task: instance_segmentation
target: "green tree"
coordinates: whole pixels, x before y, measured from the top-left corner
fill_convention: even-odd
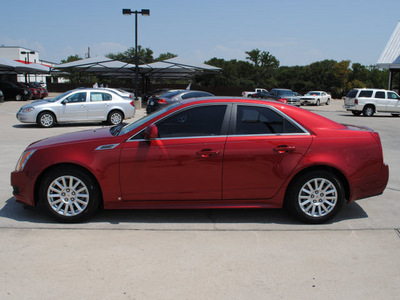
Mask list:
[[[135,59],[135,48],[133,47],[128,49],[124,52],[115,54],[111,53],[107,54],[106,57],[117,60],[132,64],[135,64],[136,60]],[[139,44],[138,48],[138,52],[139,64],[141,64],[150,63],[154,61],[153,55],[153,51],[149,48],[142,48]]]
[[[277,82],[274,79],[275,72],[279,67],[280,63],[275,57],[268,52],[262,51],[258,49],[252,49],[254,50],[244,52],[249,56],[245,58],[254,64],[254,74],[253,79],[256,86],[263,87],[268,86]]]

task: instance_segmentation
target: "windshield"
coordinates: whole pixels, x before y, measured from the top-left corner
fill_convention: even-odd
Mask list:
[[[281,96],[293,96],[293,92],[288,90],[282,90],[277,93]]]
[[[46,101],[51,102],[55,102],[61,99],[70,93],[71,93],[71,91],[67,91],[69,92],[66,92],[55,97],[55,98],[49,99]]]
[[[309,92],[305,95],[319,96],[321,93],[319,92]]]
[[[123,127],[121,131],[120,130],[120,135],[123,135],[133,130],[147,122],[156,117],[176,107],[181,105],[181,103],[180,102],[176,102],[174,103],[166,106],[162,109],[154,112],[146,116],[145,116],[138,120]]]

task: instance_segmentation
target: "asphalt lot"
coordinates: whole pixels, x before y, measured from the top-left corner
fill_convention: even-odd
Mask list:
[[[342,123],[368,126],[379,132],[383,143],[385,160],[390,166],[389,184],[383,195],[358,201],[344,207],[343,211],[331,222],[323,225],[307,225],[299,223],[282,210],[145,210],[101,211],[89,222],[78,224],[58,224],[38,210],[24,208],[13,199],[10,183],[10,176],[20,155],[27,145],[35,140],[68,132],[100,127],[102,124],[81,124],[57,126],[49,129],[42,129],[30,124],[20,124],[14,115],[25,102],[6,101],[0,104],[1,169],[0,176],[0,237],[2,242],[0,258],[0,299],[74,299],[78,298],[89,299],[315,299],[321,297],[325,299],[397,299],[400,292],[400,150],[400,119],[382,113],[371,118],[357,117],[344,111],[340,100],[333,100],[329,106],[309,106],[305,108]],[[140,110],[135,119],[144,114],[144,110]]]

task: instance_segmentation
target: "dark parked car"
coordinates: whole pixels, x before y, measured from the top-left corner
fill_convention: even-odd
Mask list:
[[[189,99],[193,98],[206,97],[214,96],[213,94],[206,92],[202,91],[190,90],[172,90],[161,94],[157,96],[150,97],[147,103],[146,110],[147,114],[148,114],[160,109],[166,105],[170,104],[177,101]]]
[[[3,102],[4,100],[4,96],[2,91],[0,89],[0,102]]]
[[[277,101],[280,100],[286,100],[286,103],[291,105],[300,106],[300,98],[297,96],[295,94],[292,90],[288,89],[272,89],[265,98],[268,99]]]
[[[27,100],[36,99],[41,99],[42,93],[41,89],[38,88],[34,86],[32,86],[26,83],[18,82],[17,81],[16,85],[22,88],[24,88],[30,90],[31,94],[31,97]]]
[[[4,82],[0,82],[0,88],[3,92],[5,100],[6,99],[14,99],[18,101],[24,100],[25,101],[31,99],[32,95],[30,90],[26,88],[22,87],[20,87],[16,84],[11,82],[3,81]]]
[[[291,213],[304,222],[315,223],[326,222],[338,213],[345,204],[363,198],[381,194],[384,190],[388,181],[389,171],[388,165],[384,163],[379,133],[364,127],[339,124],[307,110],[273,101],[233,98],[213,97],[182,101],[178,101],[131,124],[70,133],[38,141],[29,145],[21,156],[11,177],[14,197],[17,201],[30,206],[41,206],[58,221],[71,222],[81,221],[93,215],[100,206],[106,209],[164,209],[179,208],[183,209],[244,208],[288,208]]]

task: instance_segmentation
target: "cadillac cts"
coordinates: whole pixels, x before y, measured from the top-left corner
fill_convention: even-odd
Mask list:
[[[339,212],[344,203],[380,194],[384,191],[388,180],[389,168],[384,162],[379,134],[368,128],[340,124],[303,109],[276,102],[258,100],[222,98],[200,98],[175,103],[130,124],[66,134],[38,141],[28,146],[17,163],[16,169],[11,175],[11,182],[16,200],[30,206],[40,206],[58,221],[77,222],[88,218],[94,214],[99,207],[106,209],[192,208],[278,208],[285,207],[296,217],[305,222],[312,223],[326,222]]]

